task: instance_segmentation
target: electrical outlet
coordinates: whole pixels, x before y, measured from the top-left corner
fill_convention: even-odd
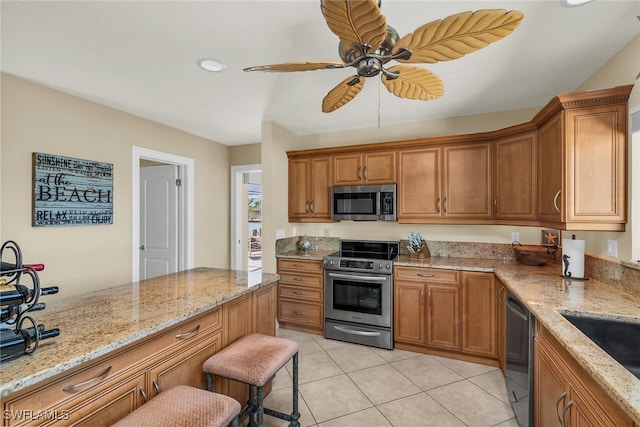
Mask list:
[[[281,239],[285,237],[285,229],[276,229],[276,239]]]
[[[327,227],[325,227],[324,230],[324,235],[325,237],[329,237],[330,235],[330,229]]]
[[[520,233],[518,232],[511,232],[511,242],[520,242]]]
[[[297,234],[297,229],[298,228],[294,227],[292,229],[292,236],[296,236]]]
[[[615,240],[608,240],[608,256],[617,258],[618,256],[618,248],[617,241]]]

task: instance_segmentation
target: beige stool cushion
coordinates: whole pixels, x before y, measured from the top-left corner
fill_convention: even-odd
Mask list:
[[[203,372],[257,386],[264,386],[298,351],[298,344],[294,341],[288,339],[259,334],[251,334],[243,337],[223,349],[208,359],[203,365]]]
[[[157,396],[141,406],[113,426],[120,427],[227,427],[240,412],[241,408],[239,403],[234,399],[227,396],[199,389],[189,386],[179,385],[162,392]]]

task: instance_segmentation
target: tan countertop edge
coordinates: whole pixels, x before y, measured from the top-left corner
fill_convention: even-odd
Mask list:
[[[46,310],[33,314],[37,322],[45,325],[47,329],[59,327],[61,332],[59,337],[43,341],[32,355],[26,355],[0,365],[1,373],[0,396],[5,397],[131,344],[200,314],[261,287],[267,286],[280,280],[278,274],[264,273],[253,274],[248,272],[208,268],[197,268],[161,277],[114,287],[71,298],[61,299],[47,304]],[[137,298],[130,298],[130,294],[136,294]],[[134,311],[135,321],[130,320]]]
[[[640,323],[640,299],[594,280],[580,281],[571,281],[563,279],[560,275],[560,267],[556,265],[541,267],[529,267],[509,261],[444,257],[435,257],[416,260],[401,256],[394,266],[406,266],[492,272],[524,303],[533,314],[552,334],[593,378],[606,391],[636,423],[640,425],[640,380],[631,373],[584,335],[559,313],[564,312],[581,313],[613,319],[622,319]]]

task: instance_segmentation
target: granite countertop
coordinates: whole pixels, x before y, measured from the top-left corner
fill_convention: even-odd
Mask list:
[[[60,328],[60,336],[42,341],[33,354],[2,363],[0,396],[4,397],[44,380],[186,320],[260,287],[276,282],[280,276],[275,274],[238,271],[201,267],[143,281],[109,288],[86,294],[47,302],[45,296],[40,300],[48,305],[45,310],[33,313],[32,317],[40,324],[44,324],[46,329]]]
[[[611,357],[563,317],[560,313],[577,313],[597,317],[640,323],[640,299],[634,296],[595,280],[580,281],[561,278],[561,267],[555,264],[543,267],[526,266],[510,260],[482,259],[443,257],[433,257],[420,260],[412,259],[408,256],[401,256],[393,265],[477,271],[493,272],[507,287],[555,337],[608,394],[615,400],[636,423],[640,425],[640,380]]]
[[[304,251],[297,249],[288,251],[276,254],[277,258],[288,258],[299,259],[318,260],[322,261],[324,256],[330,255],[336,252],[337,249],[322,249],[314,250],[316,249],[311,249],[307,251]]]

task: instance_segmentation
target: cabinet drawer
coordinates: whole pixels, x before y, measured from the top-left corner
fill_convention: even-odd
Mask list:
[[[322,273],[322,262],[314,260],[307,260],[289,259],[279,258],[278,261],[278,270],[292,270],[298,272],[318,273],[318,274]]]
[[[291,286],[280,284],[279,287],[279,298],[295,298],[307,300],[312,301],[323,302],[323,294],[322,289],[310,289]]]
[[[295,274],[287,272],[281,272],[279,281],[281,284],[298,285],[311,286],[319,288],[323,287],[322,286],[322,276],[314,275],[307,275]]]
[[[296,301],[280,300],[279,303],[279,320],[284,322],[288,321],[318,327],[322,327],[323,323],[322,305],[317,303],[305,303]]]
[[[405,267],[397,266],[395,269],[395,275],[396,279],[408,280],[433,283],[455,284],[459,283],[459,272],[455,270],[425,268]]]

